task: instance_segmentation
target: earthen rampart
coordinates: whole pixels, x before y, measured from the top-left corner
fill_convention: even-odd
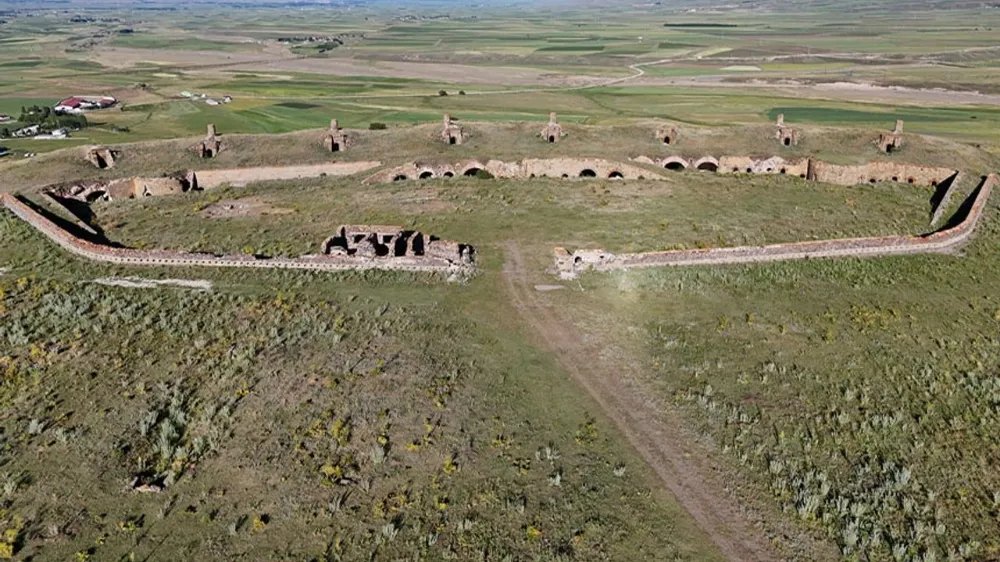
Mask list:
[[[379,161],[358,161],[356,162],[344,162],[273,167],[242,168],[230,169],[202,170],[194,171],[197,186],[203,189],[217,187],[222,185],[243,186],[251,182],[299,179],[326,176],[347,176],[370,170],[381,165]]]
[[[650,267],[755,263],[815,258],[881,256],[952,251],[967,241],[974,231],[996,181],[996,177],[992,174],[987,177],[970,197],[972,204],[960,223],[951,228],[926,235],[908,235],[798,242],[772,245],[654,252],[616,255],[600,250],[581,250],[571,254],[562,248],[555,248],[555,266],[560,277],[571,278],[586,270],[608,271]]]

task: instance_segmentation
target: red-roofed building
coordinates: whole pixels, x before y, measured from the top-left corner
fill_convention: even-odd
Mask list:
[[[94,109],[101,109],[113,106],[118,101],[113,97],[89,98],[78,96],[75,96],[64,99],[55,105],[54,110],[56,113],[69,114],[78,114],[85,110]]]

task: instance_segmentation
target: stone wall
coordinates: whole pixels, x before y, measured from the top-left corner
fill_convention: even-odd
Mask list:
[[[698,250],[682,250],[615,255],[601,250],[582,250],[571,253],[562,248],[555,248],[555,270],[563,278],[573,278],[585,270],[608,271],[650,267],[752,263],[814,258],[879,256],[952,251],[967,241],[974,231],[996,181],[996,177],[990,173],[970,197],[972,202],[967,214],[959,224],[949,229],[922,236],[894,236],[811,241],[761,246],[747,246]]]
[[[890,182],[901,182],[910,184],[936,186],[945,181],[956,173],[954,169],[928,167],[888,162],[872,162],[862,165],[848,166],[830,164],[814,160],[813,165],[815,173],[813,179],[817,181],[841,185],[853,185],[869,183]]]
[[[515,162],[467,160],[451,164],[434,164],[410,163],[377,173],[365,179],[364,183],[383,183],[416,179],[427,179],[475,176],[481,169],[496,178],[509,179],[528,179],[538,177],[560,178],[651,179],[662,179],[661,175],[637,166],[600,159],[584,158],[551,158],[549,159],[527,159]]]
[[[837,165],[807,158],[790,160],[777,156],[762,159],[748,156],[722,156],[717,159],[707,156],[695,159],[674,155],[655,161],[645,157],[634,158],[635,162],[654,163],[663,168],[673,170],[698,169],[722,173],[779,174],[795,175],[806,179],[838,185],[873,184],[883,182],[897,182],[935,187],[957,174],[954,169],[929,167],[889,162],[871,162],[860,165]]]
[[[384,270],[456,272],[474,268],[472,260],[449,259],[441,253],[433,255],[377,258],[363,258],[341,255],[308,255],[295,258],[261,258],[245,255],[220,255],[161,250],[142,250],[113,247],[95,243],[76,237],[10,194],[5,193],[0,196],[3,206],[64,249],[75,255],[89,260],[115,264],[139,266],[187,266],[304,269],[326,271],[380,269]]]

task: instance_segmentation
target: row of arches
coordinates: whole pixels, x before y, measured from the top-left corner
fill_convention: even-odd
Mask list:
[[[434,170],[426,169],[421,171],[417,174],[416,179],[425,180],[439,178],[453,178],[456,174],[450,170],[445,171],[439,175]],[[492,174],[483,168],[472,166],[462,171],[460,176],[467,177],[481,177],[484,175],[492,179]],[[591,168],[584,168],[576,176],[580,178],[596,178],[600,176],[597,171]],[[606,176],[608,179],[619,180],[625,179],[624,173],[618,170],[611,170]],[[392,176],[392,182],[407,181],[411,178],[405,173],[398,173]],[[569,173],[565,173],[560,176],[564,179],[570,178]],[[535,174],[531,174],[530,178],[536,178]]]
[[[719,164],[718,160],[712,157],[706,156],[691,163],[679,157],[669,157],[663,161],[663,168],[674,171],[681,171],[686,169],[690,166],[699,171],[715,172],[719,172]]]

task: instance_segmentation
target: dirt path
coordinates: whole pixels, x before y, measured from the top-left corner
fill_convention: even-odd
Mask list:
[[[628,387],[615,370],[602,363],[599,350],[590,348],[568,320],[560,317],[557,311],[540,302],[526,271],[520,250],[514,243],[504,245],[506,259],[503,272],[504,286],[516,310],[533,331],[538,340],[555,355],[559,363],[593,398],[614,422],[641,456],[654,470],[663,484],[692,516],[700,529],[705,533],[728,560],[743,562],[777,560],[781,557],[774,551],[761,530],[754,528],[740,513],[736,500],[727,494],[703,451],[697,451],[683,434],[677,413],[654,410],[636,390]]]

